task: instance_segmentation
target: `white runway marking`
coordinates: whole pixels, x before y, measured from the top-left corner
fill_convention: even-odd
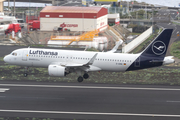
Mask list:
[[[176,115],[160,114],[144,114],[128,113],[107,113],[91,112],[75,112],[59,111],[43,111],[27,110],[6,110],[0,109],[0,112],[6,112],[21,113],[34,113],[49,114],[69,114],[84,115],[105,115],[109,116],[107,115],[114,116],[134,116],[149,117],[178,117],[179,119],[180,115]]]
[[[70,88],[85,89],[109,89],[124,90],[151,90],[166,91],[180,91],[180,89],[164,88],[144,88],[128,87],[108,87],[92,86],[64,86],[58,85],[60,86],[54,85],[33,85],[17,84],[0,84],[0,86],[4,86],[19,87],[40,87],[55,88]]]
[[[6,88],[0,88],[0,92],[5,92],[10,89]]]
[[[167,102],[178,103],[180,103],[180,101],[165,101]]]

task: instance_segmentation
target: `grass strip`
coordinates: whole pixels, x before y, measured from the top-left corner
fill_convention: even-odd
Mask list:
[[[89,74],[90,78],[83,81],[85,83],[101,83],[120,84],[148,84],[167,85],[180,85],[180,78],[179,80],[180,72],[180,68],[178,67],[160,67],[156,68],[153,68],[135,71],[123,72],[107,72],[103,71],[99,72],[90,72]],[[77,78],[78,76],[74,73],[69,74],[65,77],[52,77],[48,75],[48,69],[46,68],[30,68],[28,77],[24,77],[23,75],[24,69],[25,68],[17,66],[3,65],[5,66],[0,66],[0,80],[12,80],[25,81],[50,82],[77,82]]]

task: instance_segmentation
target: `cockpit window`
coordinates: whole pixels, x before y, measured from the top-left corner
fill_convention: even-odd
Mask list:
[[[17,56],[17,53],[13,52],[12,54],[13,56]]]

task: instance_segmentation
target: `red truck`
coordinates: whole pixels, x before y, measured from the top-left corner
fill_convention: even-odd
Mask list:
[[[8,34],[12,32],[12,31],[16,32],[14,33],[21,32],[21,28],[20,24],[16,23],[12,23],[14,24],[4,25],[3,25],[5,32],[5,34]]]
[[[29,30],[33,31],[34,30],[39,30],[40,28],[40,21],[38,20],[34,20],[30,22],[28,22],[29,28]]]

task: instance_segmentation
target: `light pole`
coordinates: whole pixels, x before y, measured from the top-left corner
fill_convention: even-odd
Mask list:
[[[129,2],[127,0],[127,3],[128,13],[129,15]]]
[[[154,30],[153,29],[153,18],[154,20],[153,16],[154,18],[153,12],[154,14],[154,9],[152,9],[152,34]]]
[[[147,18],[147,4],[146,6],[146,20]]]
[[[136,12],[136,19],[138,19],[138,12]]]
[[[82,13],[83,15],[83,33],[84,31],[84,12]]]
[[[14,1],[14,17],[15,15],[15,0]]]
[[[9,0],[8,1],[8,15],[9,13]]]
[[[30,6],[30,0],[29,1],[29,3],[28,12],[26,16],[27,16],[29,17],[25,17],[28,19],[27,22],[28,20],[27,27],[28,32],[29,34],[29,18]]]

